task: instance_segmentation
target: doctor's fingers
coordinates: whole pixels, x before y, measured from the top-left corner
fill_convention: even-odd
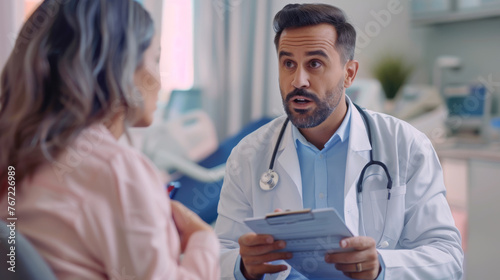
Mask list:
[[[285,260],[293,258],[293,254],[289,252],[272,252],[274,253],[270,253],[257,256],[247,256],[241,255],[242,260],[245,265],[245,267],[253,265],[258,265],[277,260]]]
[[[378,276],[380,269],[380,264],[377,257],[376,259],[368,261],[361,261],[354,263],[335,263],[335,268],[340,271],[341,271],[347,276],[354,279],[374,279]]]
[[[368,249],[372,247],[375,248],[376,244],[375,240],[373,238],[365,236],[358,236],[354,237],[351,237],[342,239],[339,245],[343,248],[352,248],[359,251],[362,250]]]
[[[375,273],[374,271],[367,271],[365,272],[343,272],[346,276],[352,279],[356,279],[371,280],[376,279],[378,276],[378,272]]]
[[[365,264],[366,263],[371,265],[366,267],[378,266],[379,261],[378,260],[378,254],[375,248],[371,250],[355,251],[338,253],[334,253],[325,255],[325,262],[335,264],[354,264],[361,263]]]
[[[271,244],[262,245],[248,246],[245,245],[240,243],[240,255],[252,256],[256,256],[266,254],[277,250],[284,249],[286,246],[286,242],[281,240],[280,241],[276,241]]]
[[[273,236],[271,235],[262,234],[258,234],[251,232],[252,233],[247,233],[243,235],[237,240],[241,247],[242,245],[247,246],[252,246],[268,244],[273,244],[274,240]]]
[[[359,273],[363,272],[368,273],[372,273],[372,271],[376,271],[378,274],[378,270],[380,266],[380,264],[379,263],[371,262],[361,262],[363,263],[349,264],[335,264],[335,268],[340,271],[344,272],[355,273]]]
[[[259,265],[248,265],[250,266],[245,265],[245,271],[251,275],[263,275],[267,273],[271,274],[280,272],[288,269],[286,265],[277,265],[265,264],[261,264]]]

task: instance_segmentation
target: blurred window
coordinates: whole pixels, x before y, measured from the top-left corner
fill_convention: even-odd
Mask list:
[[[164,0],[163,5],[162,22],[162,41],[161,46],[162,50],[160,68],[162,79],[162,87],[166,96],[161,97],[168,97],[172,90],[186,90],[192,88],[194,79],[193,60],[193,7],[192,0]]]
[[[193,7],[192,0],[164,0],[163,4],[162,23],[161,29],[162,33],[161,45],[162,51],[160,62],[160,68],[163,92],[159,98],[166,100],[172,90],[186,90],[192,88],[194,79],[193,60]],[[24,21],[29,17],[43,0],[25,0]]]

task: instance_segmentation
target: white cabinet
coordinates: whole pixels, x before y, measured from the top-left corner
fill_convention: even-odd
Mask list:
[[[468,165],[469,169],[468,200],[468,246],[466,256],[466,279],[498,279],[498,257],[500,226],[500,162],[475,159],[470,159]]]
[[[447,198],[455,218],[456,224],[462,234],[465,256],[465,279],[469,280],[476,279],[498,279],[497,258],[498,254],[500,229],[500,151],[485,149],[448,149],[444,151],[437,149],[443,169],[444,178],[447,189]]]
[[[413,0],[411,5],[412,13],[412,22],[417,25],[427,25],[448,23],[461,21],[481,19],[500,16],[500,0]]]

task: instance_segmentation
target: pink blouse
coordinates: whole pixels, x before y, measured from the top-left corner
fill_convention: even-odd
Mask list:
[[[192,235],[181,259],[179,236],[171,212],[171,205],[157,170],[148,159],[132,148],[121,145],[104,125],[95,125],[81,133],[75,142],[58,158],[57,162],[43,166],[31,178],[24,181],[16,193],[16,205],[17,229],[28,238],[52,268],[58,279],[170,279],[174,280],[187,279],[220,279],[219,259],[219,242],[214,232],[200,231]],[[2,199],[0,209],[7,209],[6,199]],[[6,219],[7,211],[0,211],[1,219]]]

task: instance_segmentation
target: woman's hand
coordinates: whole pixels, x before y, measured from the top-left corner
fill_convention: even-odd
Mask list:
[[[178,231],[180,237],[181,247],[181,252],[184,253],[185,249],[192,234],[198,231],[202,231],[204,230],[208,231],[212,231],[212,228],[206,223],[195,213],[190,210],[182,204],[176,201],[171,201],[172,215]]]

